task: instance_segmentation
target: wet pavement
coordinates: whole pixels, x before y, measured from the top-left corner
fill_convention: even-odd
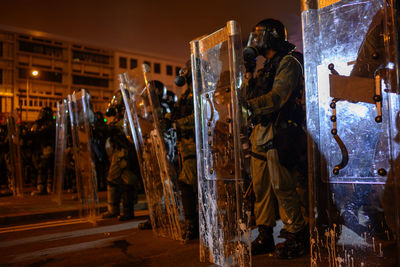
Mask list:
[[[148,212],[144,194],[139,196],[139,201],[135,208],[136,220],[122,223],[115,219],[102,220],[99,216],[95,225],[79,217],[80,206],[74,193],[64,193],[62,200],[62,206],[58,204],[52,195],[31,196],[27,190],[23,197],[4,196],[0,198],[0,265],[59,266],[215,266],[210,263],[200,263],[199,258],[199,240],[193,240],[184,244],[174,240],[155,236],[151,230],[138,230],[137,225],[148,217]],[[309,255],[293,260],[280,260],[271,255],[261,255],[253,257],[253,266],[310,266]],[[106,211],[106,192],[99,192],[99,210]],[[278,224],[274,231],[277,244],[282,240],[277,238],[281,225]],[[258,235],[254,231],[253,236]]]
[[[77,194],[75,193],[65,192],[62,197],[61,205],[58,204],[55,196],[51,194],[31,196],[30,191],[32,190],[26,189],[23,197],[4,196],[0,197],[0,227],[41,222],[46,220],[63,219],[79,218],[80,214],[80,203],[77,199]],[[107,192],[103,191],[98,193],[99,201],[98,207],[100,212],[106,212]],[[139,195],[139,200],[135,207],[135,210],[142,211],[147,209],[147,205],[144,195]]]
[[[137,230],[137,224],[145,220],[137,220],[121,223],[117,219],[99,220],[96,226],[86,222],[71,219],[56,221],[51,224],[35,224],[11,231],[0,231],[0,264],[12,265],[47,266],[178,266],[216,266],[210,263],[200,263],[199,258],[199,240],[192,240],[185,244],[169,239],[155,236],[151,230]],[[308,256],[292,260],[281,260],[269,255],[261,255],[253,257],[253,266],[310,266]]]

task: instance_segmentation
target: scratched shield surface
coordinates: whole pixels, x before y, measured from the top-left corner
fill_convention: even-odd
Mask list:
[[[395,234],[398,229],[398,192],[397,188],[399,144],[398,132],[399,128],[398,51],[396,11],[392,5],[397,2],[376,0],[361,1],[355,0],[343,0],[327,5],[322,5],[316,1],[314,6],[310,6],[310,1],[303,1],[307,9],[302,12],[304,47],[307,120],[307,128],[309,135],[309,156],[311,204],[311,258],[313,266],[369,266],[398,264],[397,256],[399,247],[394,238]]]
[[[90,97],[86,90],[82,89],[80,91],[68,96],[68,110],[71,126],[74,160],[75,158],[75,166],[77,193],[81,204],[81,209],[80,211],[81,217],[86,219],[94,224],[96,223],[99,213],[97,187],[97,180],[92,139],[92,126],[94,123],[94,114],[90,104]]]
[[[63,195],[64,181],[66,165],[65,163],[66,157],[67,135],[69,123],[68,122],[68,108],[67,99],[63,99],[62,101],[57,103],[56,116],[56,135],[54,156],[54,172],[53,185],[52,198],[58,205],[62,205],[62,200]]]
[[[164,134],[169,131],[162,122],[163,116],[157,94],[156,89],[150,76],[149,69],[146,64],[143,70],[147,72],[126,73],[120,76],[121,84],[120,86],[124,102],[126,108],[130,131],[137,153],[150,214],[153,231],[159,236],[171,238],[176,240],[185,241],[184,228],[184,217],[181,196],[177,183],[177,177],[175,169],[172,162],[173,158],[168,157],[167,146],[169,143]]]
[[[243,111],[242,84],[243,80],[242,51],[239,23],[230,20],[225,27],[209,35],[198,39],[191,42],[191,53],[193,80],[198,176],[200,240],[200,261],[208,261],[223,266],[251,266],[251,241],[249,224],[250,216],[249,208],[245,198],[246,189],[249,185],[248,165],[245,159],[245,151],[247,147],[247,127],[246,116]]]

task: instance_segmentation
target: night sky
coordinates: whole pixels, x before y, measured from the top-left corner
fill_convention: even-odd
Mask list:
[[[300,0],[285,0],[281,1],[271,0],[242,1],[236,0],[177,1],[125,0],[18,0],[1,0],[0,19],[0,24],[15,27],[59,35],[102,47],[163,56],[185,61],[190,55],[189,42],[196,37],[210,33],[224,26],[227,21],[233,19],[238,21],[242,28],[242,38],[247,40],[249,32],[258,21],[269,17],[280,19],[287,27],[290,41],[296,44],[299,50],[302,50],[300,10]]]

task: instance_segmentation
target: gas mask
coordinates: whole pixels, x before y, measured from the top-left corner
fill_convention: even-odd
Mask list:
[[[259,55],[265,56],[268,49],[272,49],[278,51],[282,50],[286,45],[287,41],[287,34],[286,29],[283,24],[279,21],[274,19],[266,19],[259,22],[254,29],[250,34],[247,45],[243,52],[244,60],[247,73],[248,72],[253,72],[256,66],[255,62]]]
[[[186,84],[190,85],[192,80],[191,69],[187,68],[182,68],[179,72],[179,74],[175,79],[174,81],[177,86],[180,87],[184,86]]]
[[[267,49],[267,43],[266,45],[265,40],[266,34],[265,27],[257,26],[253,32],[251,32],[246,46],[243,52],[244,58],[245,61],[249,61],[256,60],[259,55],[263,55],[264,54],[266,49]]]

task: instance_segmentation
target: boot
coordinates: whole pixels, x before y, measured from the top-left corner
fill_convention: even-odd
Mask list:
[[[185,220],[184,227],[182,235],[183,240],[192,240],[198,238],[199,232],[198,217],[198,213],[196,209],[197,205],[197,195],[194,190],[192,186],[181,181],[179,181],[179,188],[181,192],[182,196],[182,203],[184,212]]]
[[[119,217],[119,221],[125,221],[134,219],[134,209],[135,195],[135,190],[134,186],[130,185],[123,185],[123,197],[122,195],[123,201],[123,213],[124,214]]]
[[[198,220],[186,219],[184,224],[183,235],[183,240],[190,240],[197,239],[199,236],[199,229]]]
[[[46,192],[44,185],[41,184],[37,186],[37,189],[31,192],[31,196],[42,195],[43,195],[47,194],[47,190]]]
[[[309,249],[309,230],[306,225],[303,229],[296,233],[292,233],[288,232],[286,234],[286,241],[283,243],[277,245],[276,256],[281,259],[291,259],[300,257],[307,253]]]
[[[102,214],[102,218],[104,219],[115,218],[119,216],[120,210],[120,201],[121,195],[119,185],[109,184],[107,186],[107,212]]]
[[[143,230],[147,230],[152,229],[152,225],[150,219],[147,219],[145,222],[141,223],[138,224],[138,229]]]
[[[259,225],[258,228],[259,234],[257,238],[251,243],[252,255],[254,255],[265,254],[274,252],[275,248],[275,245],[273,235],[273,229],[274,228],[263,225]]]

